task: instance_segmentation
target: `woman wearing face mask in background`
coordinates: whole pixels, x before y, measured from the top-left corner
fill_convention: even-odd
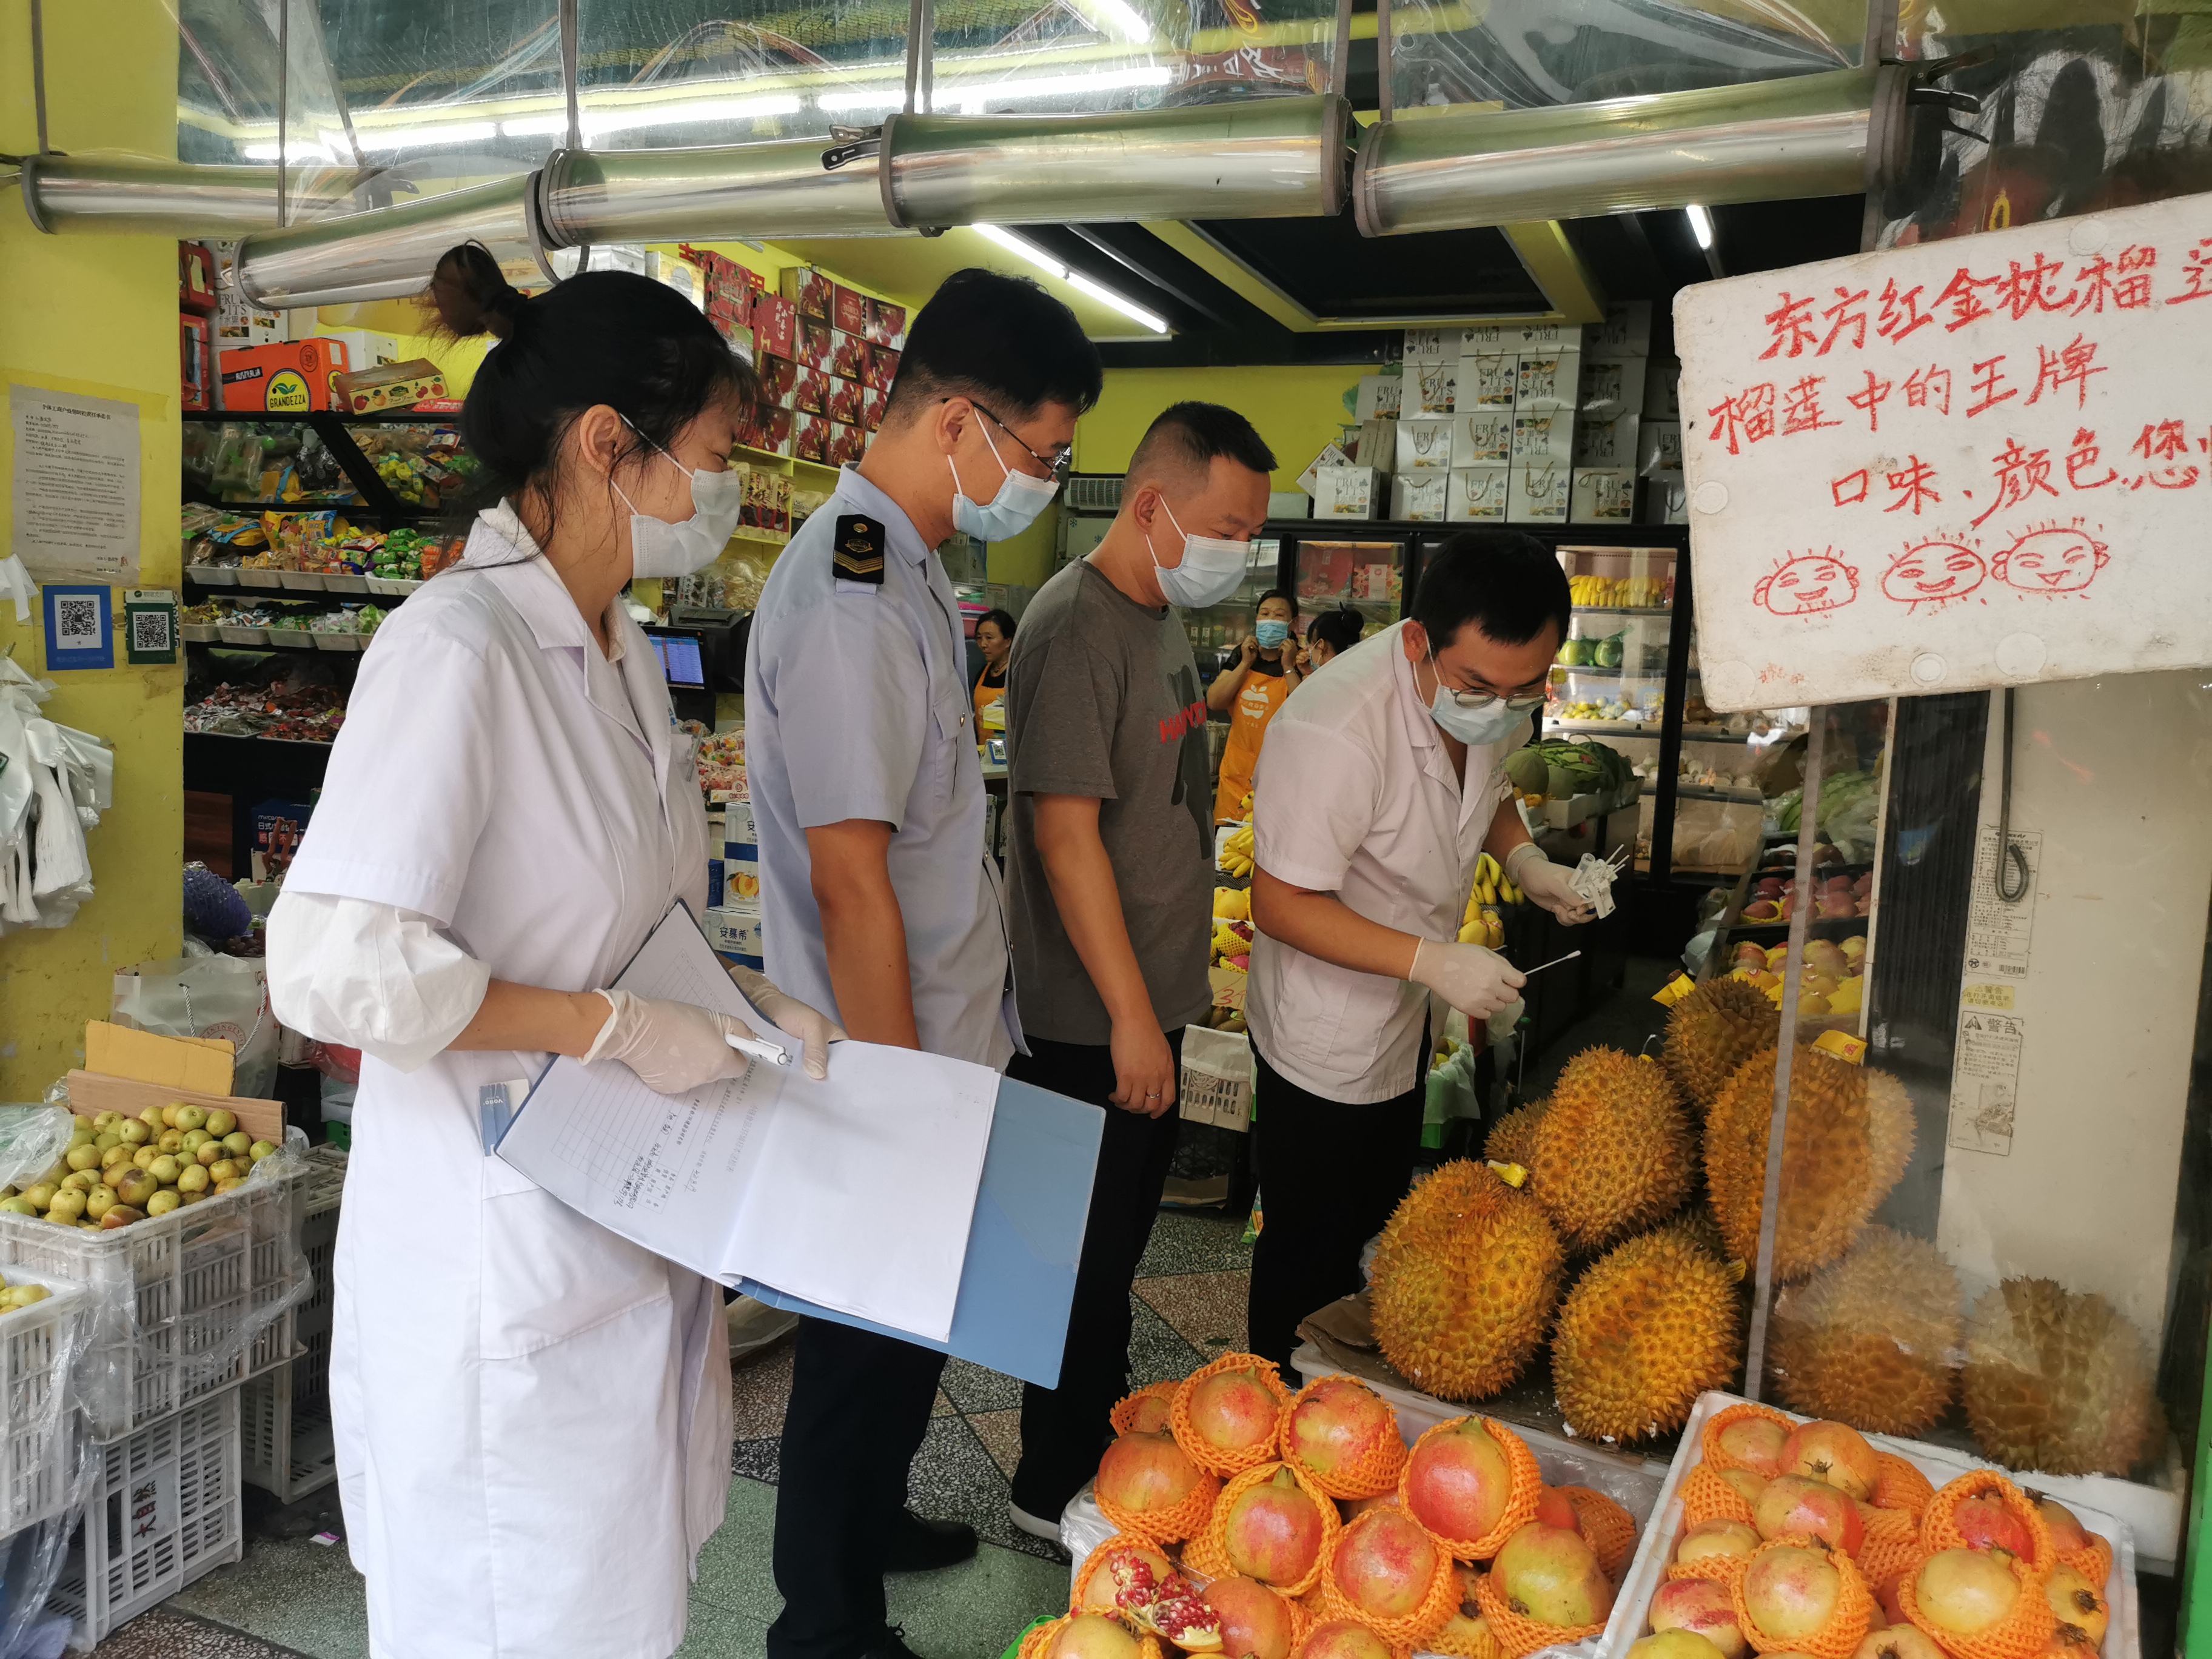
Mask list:
[[[1357,609],[1346,605],[1316,617],[1308,626],[1305,636],[1305,675],[1309,678],[1359,642],[1364,631],[1365,619]]]
[[[269,992],[286,1025],[363,1053],[346,1208],[336,1250],[331,1393],[341,1497],[354,1565],[365,1575],[372,1650],[419,1659],[555,1652],[664,1659],[684,1640],[690,1567],[725,1513],[732,1423],[720,1288],[585,1219],[488,1152],[479,1125],[483,1087],[538,1074],[555,1054],[623,1063],[653,1090],[675,1095],[744,1072],[735,1018],[606,988],[676,902],[705,904],[705,810],[653,653],[620,599],[632,576],[678,577],[714,560],[737,522],[737,477],[724,469],[756,379],[695,308],[666,287],[627,273],[588,272],[526,304],[482,248],[464,245],[441,260],[431,294],[453,333],[496,335],[465,403],[460,426],[493,501],[475,520],[464,556],[394,613],[362,664],[317,811],[267,925]],[[805,1042],[809,1071],[826,1075],[826,1043],[843,1033],[754,974],[732,971],[760,1012]]]
[[[1251,816],[1246,799],[1252,790],[1254,772],[1269,722],[1301,680],[1302,646],[1294,635],[1298,610],[1296,596],[1279,588],[1263,593],[1255,609],[1255,629],[1239,644],[1235,657],[1207,688],[1206,702],[1211,711],[1231,710],[1231,728],[1222,758],[1212,817],[1217,823],[1247,820]]]

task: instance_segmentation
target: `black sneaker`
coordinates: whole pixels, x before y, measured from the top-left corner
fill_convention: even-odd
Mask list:
[[[881,1640],[865,1652],[861,1659],[920,1659],[903,1640],[902,1627],[893,1625],[887,1626]]]
[[[886,1572],[910,1572],[939,1570],[973,1559],[979,1550],[978,1534],[974,1528],[962,1522],[924,1518],[905,1510],[893,1527],[893,1534],[885,1559]]]

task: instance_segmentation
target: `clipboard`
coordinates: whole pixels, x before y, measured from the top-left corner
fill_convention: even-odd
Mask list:
[[[1001,1080],[949,1338],[941,1344],[824,1309],[753,1280],[739,1279],[735,1288],[769,1305],[898,1338],[1046,1388],[1057,1387],[1104,1123],[1104,1110],[1011,1079]]]

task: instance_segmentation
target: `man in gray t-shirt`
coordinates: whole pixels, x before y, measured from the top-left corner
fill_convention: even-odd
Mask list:
[[[1012,819],[1007,888],[1018,1007],[1030,1052],[1009,1064],[1009,1075],[1101,1107],[1106,1119],[1059,1387],[1025,1387],[1012,1518],[1024,1529],[1055,1540],[1062,1508],[1091,1474],[1112,1432],[1108,1413],[1127,1389],[1130,1284],[1150,1235],[1173,1150],[1182,1030],[1207,1008],[1212,834],[1203,696],[1177,606],[1198,608],[1224,599],[1245,578],[1250,539],[1263,524],[1274,459],[1246,420],[1218,404],[1176,404],[1154,422],[1132,458],[1115,521],[1090,557],[1053,577],[1020,618],[1006,693]]]

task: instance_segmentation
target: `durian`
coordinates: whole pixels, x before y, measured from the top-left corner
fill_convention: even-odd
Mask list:
[[[1728,1386],[1741,1360],[1740,1300],[1735,1275],[1697,1243],[1689,1230],[1677,1224],[1630,1240],[1596,1261],[1569,1292],[1560,1310],[1551,1354],[1559,1406],[1574,1434],[1624,1443],[1644,1440],[1680,1428],[1701,1392]]]
[[[1934,1425],[1949,1405],[1956,1385],[1955,1353],[1961,1331],[1961,1292],[1957,1273],[1933,1243],[1883,1227],[1869,1227],[1844,1258],[1778,1295],[1772,1311],[1771,1362],[1782,1401],[1795,1411],[1874,1432],[1917,1437]]]
[[[1990,1289],[1976,1302],[1967,1323],[1961,1392],[1970,1427],[1984,1454],[2010,1468],[2058,1474],[2128,1474],[2155,1455],[2166,1428],[2155,1396],[2152,1359],[2136,1328],[2100,1294],[2070,1292],[2048,1279],[2013,1279]]]
[[[1479,1399],[1498,1393],[1515,1380],[1540,1342],[1559,1296],[1563,1254],[1557,1236],[1535,1200],[1510,1187],[1484,1165],[1464,1160],[1445,1164],[1402,1200],[1383,1231],[1371,1267],[1371,1320],[1382,1351],[1400,1372],[1425,1392],[1451,1399]]]
[[[1520,1107],[1499,1119],[1491,1129],[1485,1144],[1485,1157],[1487,1161],[1528,1167],[1533,1157],[1534,1133],[1549,1103],[1540,1099]]]
[[[1905,1170],[1914,1146],[1914,1117],[1910,1098],[1895,1078],[1800,1045],[1792,1075],[1773,1265],[1778,1280],[1798,1280],[1842,1256]],[[1768,1048],[1741,1065],[1711,1108],[1705,1126],[1705,1166],[1711,1203],[1729,1255],[1749,1262],[1757,1259],[1773,1099],[1776,1051]]]
[[[1662,1060],[1685,1099],[1700,1115],[1708,1110],[1739,1066],[1753,1054],[1777,1043],[1779,1022],[1778,1011],[1754,985],[1732,977],[1720,977],[1700,985],[1669,1012]]]
[[[1607,1048],[1592,1048],[1574,1057],[1563,1071],[1531,1138],[1529,1189],[1545,1210],[1569,1252],[1592,1255],[1668,1217],[1681,1206],[1691,1188],[1695,1148],[1687,1119],[1662,1066]]]

